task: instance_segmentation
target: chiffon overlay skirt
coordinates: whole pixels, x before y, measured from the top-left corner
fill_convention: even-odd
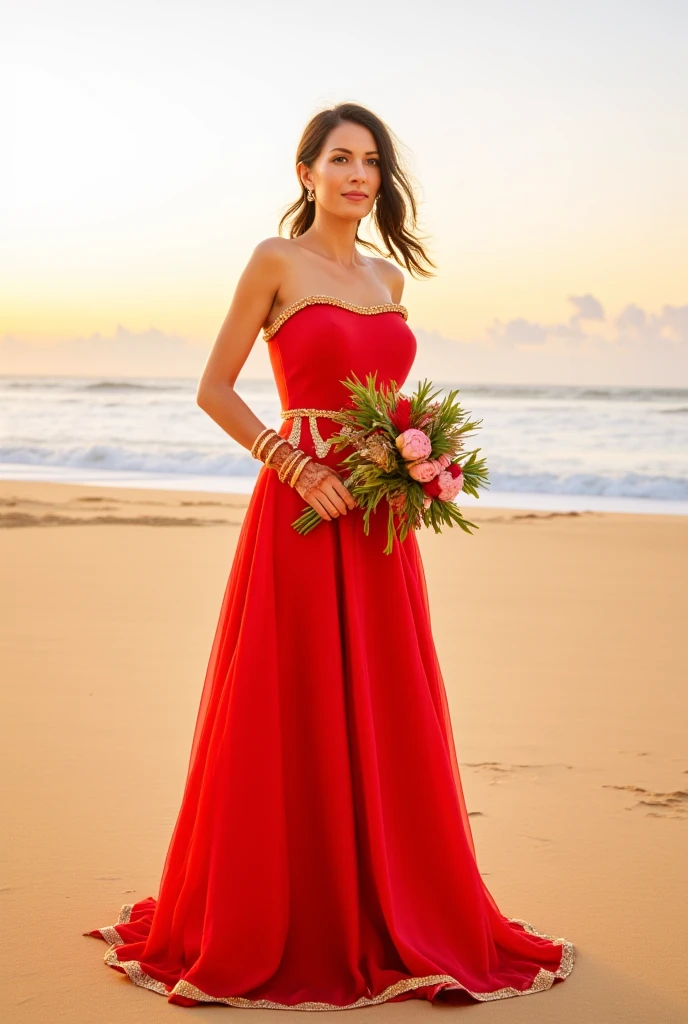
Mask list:
[[[350,1009],[416,997],[433,1001],[452,989],[482,1001],[539,993],[570,973],[574,958],[573,944],[501,914],[479,871],[459,771],[445,689],[432,636],[426,583],[415,532],[385,556],[386,512],[379,508],[365,536],[360,507],[301,536],[290,526],[306,503],[269,468],[262,467],[243,523],[220,612],[201,697],[182,800],[157,894],[123,906],[115,923],[83,933],[107,940],[106,964],[178,1005],[220,1002],[234,1007],[317,1010]],[[335,466],[342,455],[331,450],[324,460]]]

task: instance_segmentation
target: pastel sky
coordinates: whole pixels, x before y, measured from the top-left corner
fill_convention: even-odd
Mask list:
[[[279,217],[298,194],[293,155],[302,129],[315,111],[346,99],[371,107],[403,141],[404,157],[417,186],[421,224],[439,274],[426,282],[408,277],[403,300],[419,342],[418,370],[457,380],[688,385],[688,69],[688,4],[677,2],[502,2],[389,2],[301,6],[266,0],[242,3],[181,0],[175,3],[24,0],[4,16],[0,86],[9,103],[2,122],[9,149],[1,161],[0,372],[198,374],[231,301],[235,281],[258,240],[276,234]],[[269,374],[265,344],[259,337],[243,374]]]

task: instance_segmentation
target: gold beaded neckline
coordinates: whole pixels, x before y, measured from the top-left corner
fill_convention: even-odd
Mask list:
[[[286,320],[301,309],[312,304],[326,304],[335,305],[353,312],[370,315],[385,312],[400,312],[406,321],[408,317],[408,311],[403,305],[391,302],[370,306],[363,306],[335,297],[324,295],[311,295],[298,300],[285,308],[268,327],[263,329],[263,337],[266,342],[272,338]]]

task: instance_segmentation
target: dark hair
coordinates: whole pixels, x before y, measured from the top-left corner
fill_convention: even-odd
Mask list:
[[[415,233],[417,222],[417,205],[407,172],[401,166],[393,133],[379,118],[366,108],[354,103],[342,103],[314,114],[305,128],[298,146],[296,163],[303,162],[310,168],[320,153],[328,135],[332,129],[345,122],[352,122],[368,128],[374,136],[380,157],[381,185],[372,212],[373,223],[389,252],[384,252],[372,242],[360,237],[357,229],[355,240],[361,245],[404,265],[412,276],[425,277],[435,276],[422,263],[435,267]],[[278,234],[286,221],[293,217],[289,237],[296,237],[304,233],[312,224],[315,216],[315,203],[308,202],[306,188],[302,186],[302,196],[285,211],[279,223]]]

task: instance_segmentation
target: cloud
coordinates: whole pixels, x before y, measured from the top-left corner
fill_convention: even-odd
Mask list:
[[[636,330],[642,330],[647,321],[647,316],[644,310],[634,304],[629,304],[618,316],[615,321],[617,327],[622,331],[627,329]]]
[[[643,344],[688,346],[688,306],[663,306],[660,314],[648,314],[642,308],[629,303],[614,321],[618,331],[617,343],[633,346]]]
[[[564,322],[545,323],[517,317],[503,323],[496,321],[482,338],[464,339],[448,338],[413,327],[419,346],[410,377],[428,377],[437,381],[508,383],[555,383],[645,386],[688,386],[688,306],[664,305],[657,314],[630,302],[613,318],[607,318],[599,300],[591,294],[569,297],[574,311]],[[156,329],[136,333],[119,324],[113,336],[95,334],[49,345],[28,343],[8,335],[0,340],[0,373],[127,377],[200,377],[211,346],[196,345],[181,336],[165,334]],[[240,374],[240,378],[273,379],[267,345],[258,337]]]
[[[569,301],[574,304],[576,311],[570,318],[570,323],[576,323],[581,320],[604,320],[604,314],[602,305],[595,297],[588,293],[582,296],[568,296]]]
[[[688,344],[688,305],[678,307],[665,305],[662,310],[662,323],[664,328],[669,331],[674,333],[675,338],[679,343]]]
[[[589,294],[568,297],[575,310],[566,322],[543,323],[519,317],[505,322],[495,321],[483,339],[446,339],[435,333],[417,331],[418,353],[411,372],[419,378],[468,383],[562,383],[586,385],[671,386],[688,387],[688,306],[663,306],[659,313],[649,312],[630,302],[613,320],[608,320],[598,299]]]
[[[593,349],[624,346],[635,349],[639,346],[688,346],[688,306],[663,306],[659,314],[649,313],[633,303],[627,305],[611,323],[606,321],[602,305],[594,296],[588,294],[583,296],[569,296],[569,301],[575,306],[575,311],[566,323],[545,324],[518,317],[503,324],[499,319],[488,330],[489,342],[498,347],[515,347],[523,349],[532,346],[543,347],[544,345]],[[583,321],[592,321],[602,329],[584,330]]]
[[[126,376],[199,377],[205,365],[210,348],[193,344],[181,336],[167,334],[154,328],[141,332],[131,331],[118,324],[114,335],[108,336],[97,333],[85,338],[79,337],[51,344],[42,345],[31,343],[6,335],[0,340],[0,373],[90,376]],[[241,373],[245,376],[266,376],[270,371],[265,342],[258,338]]]
[[[547,328],[537,323],[528,321],[523,318],[517,318],[507,322],[503,327],[489,331],[499,344],[514,345],[541,345],[547,340]]]

